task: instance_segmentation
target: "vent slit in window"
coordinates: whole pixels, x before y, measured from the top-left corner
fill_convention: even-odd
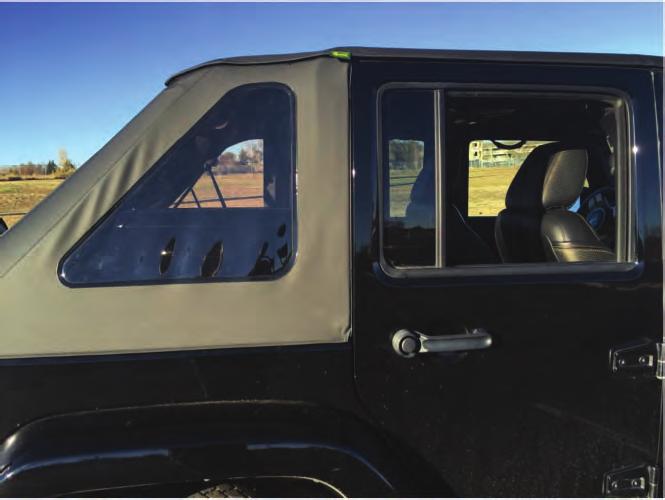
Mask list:
[[[209,278],[215,276],[219,269],[223,261],[223,256],[224,248],[222,242],[218,240],[212,247],[206,255],[201,266],[201,278]]]
[[[160,275],[164,275],[168,270],[170,266],[173,256],[175,247],[176,239],[172,237],[161,252],[160,257],[160,262],[159,269]]]

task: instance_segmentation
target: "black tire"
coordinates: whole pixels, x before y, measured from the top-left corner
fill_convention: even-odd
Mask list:
[[[252,493],[247,489],[234,483],[223,483],[197,492],[189,496],[189,498],[252,498]]]

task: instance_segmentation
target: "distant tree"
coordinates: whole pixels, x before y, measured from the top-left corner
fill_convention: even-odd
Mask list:
[[[263,171],[263,140],[257,140],[253,142],[251,147],[253,163],[255,164],[255,170],[259,171]]]
[[[61,169],[69,159],[66,149],[62,148],[58,150],[58,159],[59,157],[58,163],[58,165]]]
[[[19,175],[24,176],[33,176],[39,173],[39,167],[32,162],[30,161],[26,163],[21,163],[18,167],[18,171]]]
[[[56,164],[53,160],[49,160],[45,167],[45,174],[47,175],[51,175],[55,173],[57,169],[57,165]]]
[[[59,168],[62,174],[71,174],[75,169],[74,165],[69,158],[66,149],[61,148],[58,153],[59,158],[58,165]]]
[[[419,141],[394,139],[389,142],[389,160],[391,165],[391,169],[413,169],[420,168],[423,163],[424,147],[423,143]]]
[[[239,155],[239,161],[242,165],[246,165],[249,161],[250,159],[250,155],[248,151],[244,147],[240,150]]]
[[[231,172],[237,163],[237,159],[235,153],[230,151],[226,151],[218,156],[216,165],[213,169],[215,173],[222,174],[227,174]]]

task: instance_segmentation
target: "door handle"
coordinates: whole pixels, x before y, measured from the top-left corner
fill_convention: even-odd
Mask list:
[[[405,329],[401,329],[394,333],[392,337],[392,344],[393,348],[398,355],[408,358],[413,357],[417,354],[432,352],[456,352],[485,349],[489,348],[492,344],[492,337],[485,329],[474,329],[467,333],[461,334],[441,336],[429,336],[419,332]]]

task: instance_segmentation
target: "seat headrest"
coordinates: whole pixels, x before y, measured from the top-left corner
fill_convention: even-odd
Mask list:
[[[570,207],[581,194],[586,177],[588,161],[588,152],[584,149],[566,149],[553,155],[550,161],[543,184],[542,197],[542,204],[545,209]]]
[[[582,191],[586,177],[588,161],[588,154],[585,148],[568,146],[561,143],[550,143],[536,147],[527,157],[514,178],[506,194],[506,207],[510,209],[537,209],[566,208],[573,204]]]

